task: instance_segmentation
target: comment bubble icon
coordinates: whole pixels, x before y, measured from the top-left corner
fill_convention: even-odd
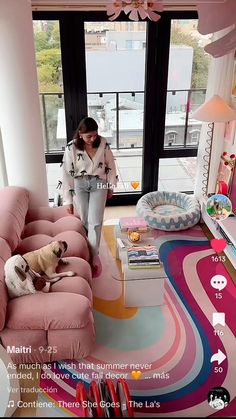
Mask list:
[[[214,275],[216,276],[212,277],[210,282],[212,287],[220,291],[224,289],[226,287],[227,283],[227,279],[222,275]]]

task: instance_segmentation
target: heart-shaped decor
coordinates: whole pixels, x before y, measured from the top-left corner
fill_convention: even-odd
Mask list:
[[[142,373],[143,372],[139,371],[133,370],[131,373],[132,377],[137,380],[139,379]]]
[[[227,245],[227,241],[226,240],[222,238],[223,239],[218,239],[214,238],[216,239],[212,239],[210,243],[211,243],[211,247],[218,253],[220,253],[224,250]]]
[[[140,182],[136,181],[132,181],[131,184],[131,186],[134,188],[132,189],[137,189],[139,186]]]

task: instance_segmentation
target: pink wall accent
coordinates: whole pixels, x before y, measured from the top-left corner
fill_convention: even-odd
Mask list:
[[[198,31],[202,34],[210,34],[224,29],[234,24],[236,20],[236,0],[226,0],[225,2],[219,3],[212,2],[204,3],[201,2],[197,4],[198,17],[199,17]],[[236,48],[236,30],[234,29],[225,36],[216,41],[209,44],[203,49],[214,57],[220,57],[227,54]]]

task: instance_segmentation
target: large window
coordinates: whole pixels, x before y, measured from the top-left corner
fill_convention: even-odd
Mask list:
[[[208,41],[197,32],[197,12],[164,12],[157,23],[148,21],[133,22],[123,15],[114,22],[109,22],[105,12],[70,12],[34,12],[35,42],[46,157],[51,195],[54,191],[60,174],[60,164],[66,142],[71,140],[80,119],[87,115],[92,116],[98,123],[100,132],[109,142],[115,156],[120,182],[113,199],[109,204],[136,203],[141,195],[161,187],[167,190],[193,191],[197,150],[201,127],[201,123],[192,119],[191,114],[205,99],[205,95],[208,72],[208,58],[202,47]],[[169,176],[175,168],[178,175],[175,179]]]
[[[159,154],[158,189],[164,189],[170,191],[179,191],[192,192],[194,188],[194,184],[196,173],[196,157],[202,123],[191,118],[192,112],[205,101],[205,94],[207,85],[209,61],[209,55],[204,52],[203,45],[209,41],[197,32],[197,19],[171,19],[170,26],[170,39],[166,102],[164,143],[159,148]]]
[[[141,31],[135,22],[123,22],[122,27],[120,22],[85,22],[86,81],[87,91],[88,114],[98,122],[100,132],[109,142],[116,160],[120,181],[115,192],[124,193],[136,193],[142,189],[142,158],[143,142],[145,74],[146,52],[142,44],[146,42],[146,25],[144,21]],[[134,182],[138,182],[139,186],[134,189],[133,186]]]

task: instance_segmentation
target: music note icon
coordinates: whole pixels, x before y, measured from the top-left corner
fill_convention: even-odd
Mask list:
[[[11,399],[8,403],[8,408],[13,407],[14,407],[14,401],[12,400]]]

